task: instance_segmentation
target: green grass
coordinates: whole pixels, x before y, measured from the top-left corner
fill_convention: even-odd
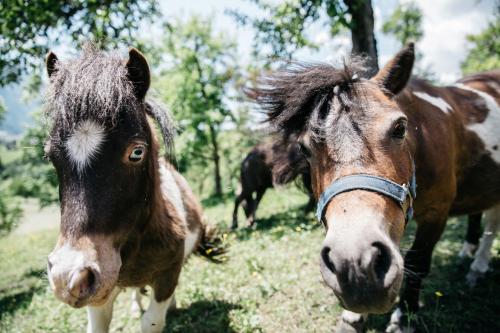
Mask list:
[[[332,293],[321,281],[318,264],[318,255],[325,232],[313,218],[312,214],[305,216],[301,209],[308,199],[294,188],[267,193],[258,212],[258,227],[254,230],[242,227],[236,232],[227,234],[230,250],[227,263],[214,264],[193,255],[185,266],[176,294],[178,309],[167,316],[167,332],[332,332],[341,309]],[[51,250],[57,236],[56,229],[29,235],[13,235],[0,240],[0,332],[84,332],[86,321],[85,309],[75,310],[57,301],[48,288],[45,273],[46,256]],[[463,284],[469,263],[460,264],[456,256],[460,248],[465,226],[464,222],[452,218],[435,254],[432,272],[426,281],[421,299],[425,305],[420,313],[418,324],[422,332],[500,332],[500,322],[498,315],[500,308],[500,261],[498,255],[500,244],[496,241],[492,263],[493,271],[472,291]],[[130,291],[120,295],[116,301],[111,331],[116,332],[139,332],[139,320],[130,316]],[[232,211],[232,203],[229,199],[222,202],[205,199],[207,217],[210,223],[216,223],[224,230],[229,223]],[[368,322],[368,332],[383,331],[389,317],[385,316],[371,316]],[[415,227],[410,225],[403,247],[408,247]],[[438,299],[436,290],[444,295]],[[244,219],[240,212],[240,226]]]
[[[4,145],[0,144],[0,160],[1,160],[3,164],[8,164],[21,158],[22,153],[21,149],[17,148],[11,150],[7,149]]]

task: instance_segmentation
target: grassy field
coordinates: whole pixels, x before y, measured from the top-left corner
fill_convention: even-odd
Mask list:
[[[301,209],[307,198],[296,189],[268,192],[258,213],[258,226],[254,231],[244,227],[233,233],[227,231],[232,209],[232,201],[216,202],[208,200],[204,202],[207,217],[226,231],[230,250],[227,263],[214,264],[198,257],[192,257],[185,266],[176,294],[178,309],[168,315],[166,332],[332,332],[341,309],[332,293],[321,281],[318,264],[318,256],[323,238],[323,230],[313,218],[312,214],[305,216]],[[0,240],[0,332],[84,332],[87,316],[84,309],[75,310],[57,301],[48,288],[45,273],[46,256],[52,249],[58,230],[47,230],[25,235],[12,235]],[[435,254],[432,272],[426,282],[421,299],[424,304],[418,323],[422,332],[500,332],[500,259],[498,255],[500,243],[496,241],[492,263],[493,271],[473,290],[469,290],[463,282],[469,263],[460,263],[457,257],[465,227],[463,222],[452,218]],[[139,320],[130,315],[130,292],[124,292],[117,298],[111,330],[115,332],[139,332]],[[368,322],[368,332],[382,332],[389,317],[385,316],[372,316]],[[403,247],[409,247],[414,226],[410,224]]]

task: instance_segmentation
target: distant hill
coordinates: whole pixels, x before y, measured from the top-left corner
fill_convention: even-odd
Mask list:
[[[34,122],[30,114],[39,107],[39,103],[34,102],[32,103],[27,103],[22,100],[22,89],[20,85],[11,85],[11,86],[0,88],[0,95],[4,100],[7,111],[4,121],[0,125],[0,131],[2,131],[12,135],[20,135]]]

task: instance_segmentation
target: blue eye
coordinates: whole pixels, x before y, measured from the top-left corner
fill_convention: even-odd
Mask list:
[[[129,161],[134,162],[138,162],[142,160],[145,154],[145,148],[142,146],[136,146],[134,148],[129,156]]]

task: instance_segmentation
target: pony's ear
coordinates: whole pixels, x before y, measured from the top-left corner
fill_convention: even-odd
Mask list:
[[[129,78],[133,84],[135,96],[140,100],[144,99],[150,85],[150,72],[148,64],[144,56],[135,48],[131,48],[129,51],[129,59],[126,64],[127,69]]]
[[[49,77],[50,78],[56,70],[56,65],[58,61],[58,59],[56,55],[51,51],[46,55],[45,61],[46,65],[46,69]]]
[[[415,57],[414,52],[414,43],[410,43],[401,50],[370,80],[375,81],[381,88],[385,92],[392,96],[398,94],[406,85],[411,75],[413,65]]]

